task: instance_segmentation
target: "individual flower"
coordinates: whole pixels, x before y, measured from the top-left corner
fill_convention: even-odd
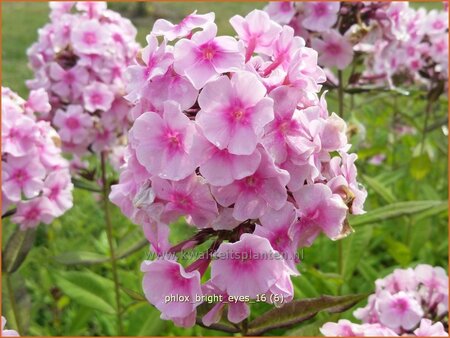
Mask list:
[[[341,35],[335,30],[328,30],[321,33],[322,39],[313,38],[312,42],[312,46],[319,54],[319,63],[326,67],[336,67],[340,70],[344,69],[352,62],[353,58],[353,49],[351,44]]]
[[[226,292],[221,290],[210,281],[209,281],[202,286],[203,295],[209,296],[207,295],[221,296],[224,300],[216,303],[210,311],[203,316],[202,321],[206,326],[216,323],[220,320],[224,307],[227,306],[227,317],[229,321],[236,324],[241,322],[245,319],[249,317],[250,313],[250,308],[248,304],[244,302],[239,301],[235,302],[229,302],[229,296]]]
[[[37,196],[43,187],[43,182],[46,172],[45,167],[39,162],[32,157],[25,157],[15,158],[11,157],[9,162],[3,164],[2,190],[6,193],[11,200],[18,201],[21,199],[22,192],[26,198],[32,198]]]
[[[85,90],[83,94],[83,98],[86,110],[92,113],[97,110],[108,111],[111,107],[111,105],[114,99],[114,94],[109,90],[108,86],[102,83],[98,82],[94,82],[85,88]]]
[[[161,318],[172,320],[181,326],[187,327],[192,326],[195,322],[196,308],[201,302],[196,299],[202,296],[202,292],[200,284],[200,275],[198,271],[187,272],[179,263],[169,260],[158,260],[154,261],[144,261],[141,266],[141,271],[144,272],[143,287],[145,295],[148,301],[161,311]],[[174,299],[169,298],[174,296]]]
[[[203,152],[203,157],[204,159],[200,164],[199,170],[202,176],[213,186],[225,186],[252,174],[257,170],[261,160],[261,155],[259,151],[255,151],[249,155],[236,155],[231,153],[226,149],[219,149],[211,143],[205,140],[203,142],[199,139],[197,144],[198,150]],[[203,144],[199,145],[202,142]]]
[[[307,2],[303,4],[304,10],[304,15],[303,26],[309,30],[321,32],[325,31],[330,28],[336,23],[340,6],[340,2]]]
[[[141,88],[148,83],[154,78],[165,74],[170,66],[173,62],[173,55],[165,50],[165,42],[158,46],[158,41],[155,35],[148,34],[146,40],[148,45],[142,50],[140,58],[141,62],[136,65],[132,65],[127,68],[127,74],[132,81],[129,81],[127,89],[128,91],[127,99],[133,102],[138,98]]]
[[[51,85],[51,90],[56,94],[62,98],[66,100],[76,100],[82,95],[84,88],[88,83],[89,79],[89,73],[84,67],[78,66],[65,70],[57,63],[55,62],[50,64],[49,76],[55,83]]]
[[[331,337],[354,337],[362,335],[361,329],[358,325],[351,322],[345,319],[340,319],[337,323],[329,322],[325,323],[320,329],[320,331],[324,336]]]
[[[192,83],[197,90],[203,87],[207,82],[217,78],[219,74],[240,69],[243,67],[244,58],[239,52],[237,41],[234,38],[225,36],[216,37],[217,31],[217,26],[212,23],[206,26],[203,31],[195,33],[190,40],[186,39],[182,39],[175,44],[174,53],[174,68],[176,72],[187,77]]]
[[[443,325],[441,322],[437,322],[433,324],[431,320],[427,319],[422,319],[419,328],[417,328],[414,332],[415,335],[419,337],[446,337],[449,335],[448,334],[445,330]]]
[[[306,185],[292,194],[298,207],[299,221],[294,226],[291,231],[292,236],[299,246],[309,246],[319,233],[324,232],[330,239],[336,239],[341,233],[344,221],[347,211],[347,207],[339,196],[332,193],[331,189],[325,185],[320,183],[312,185]]]
[[[195,175],[192,175],[180,181],[171,181],[165,180],[155,177],[152,178],[152,185],[157,198],[167,202],[164,211],[164,216],[166,220],[173,221],[181,215],[188,215],[192,221],[194,225],[200,228],[209,226],[218,214],[217,205],[212,196],[207,185],[202,178]]]
[[[191,34],[194,29],[199,28],[203,28],[210,23],[214,22],[215,17],[214,13],[201,14],[197,14],[197,11],[194,12],[185,17],[182,21],[177,24],[173,24],[165,19],[159,19],[155,21],[153,28],[152,33],[156,35],[163,36],[169,41],[172,41],[178,38],[182,38],[187,36]]]
[[[265,97],[266,89],[258,80],[256,76],[247,72],[238,72],[230,80],[227,76],[222,76],[205,86],[198,99],[201,109],[198,114],[197,121],[202,130],[205,137],[212,143],[220,149],[227,149],[231,154],[240,155],[250,155],[255,151],[257,143],[261,140],[264,126],[273,119],[273,101],[269,98]]]
[[[386,292],[381,295],[378,304],[378,309],[381,323],[394,329],[401,328],[409,330],[415,327],[420,321],[423,315],[423,311],[415,299],[402,291],[401,290],[398,294],[392,295]]]
[[[225,207],[228,207],[234,204],[233,217],[241,221],[248,219],[256,219],[264,215],[269,206],[277,211],[282,208],[286,202],[287,198],[287,193],[285,187],[289,179],[289,175],[286,171],[276,167],[264,149],[259,150],[261,157],[261,161],[259,166],[255,173],[236,181],[229,185],[221,187],[212,187],[212,193],[219,204]]]
[[[195,126],[192,121],[182,113],[178,104],[172,100],[164,104],[164,113],[162,117],[158,114],[153,112],[149,112],[145,113],[138,118],[130,132],[139,162],[146,167],[149,173],[153,174],[166,179],[179,180],[183,179],[192,174],[197,166],[195,158],[192,153],[192,148],[196,132]],[[149,156],[151,153],[160,155],[157,156]]]
[[[89,136],[89,130],[93,123],[92,117],[87,113],[83,111],[83,107],[78,105],[69,105],[66,110],[57,110],[55,114],[54,121],[55,126],[59,128],[59,134],[62,140],[75,143],[83,142],[85,138]]]
[[[275,2],[271,2],[263,9],[270,15],[271,19],[281,24],[288,24],[295,15],[295,10],[294,3],[290,1],[277,1]]]
[[[216,258],[213,262],[211,268],[211,278],[213,283],[220,289],[227,292],[229,296],[247,296],[251,298],[255,298],[259,295],[270,291],[283,276],[288,268],[283,259],[275,258],[280,254],[273,249],[267,239],[251,234],[243,234],[238,242],[232,243],[222,243],[215,254]]]
[[[269,49],[281,30],[280,26],[270,19],[269,15],[265,12],[256,10],[251,12],[244,18],[240,15],[236,15],[230,19],[230,23],[237,33],[241,41],[245,41],[247,50],[246,53],[246,61],[248,61],[254,52],[263,52]]]
[[[287,264],[291,267],[293,271],[296,271],[296,264],[300,261],[296,255],[297,251],[297,246],[294,242],[289,234],[289,230],[297,220],[297,213],[295,208],[291,203],[287,202],[280,210],[275,210],[271,209],[262,216],[260,218],[261,225],[256,225],[254,234],[268,239],[272,247],[277,251],[282,254]]]

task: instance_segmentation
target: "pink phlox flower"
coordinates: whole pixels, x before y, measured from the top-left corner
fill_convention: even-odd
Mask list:
[[[256,76],[249,72],[238,72],[230,79],[226,76],[222,76],[205,86],[198,99],[201,109],[196,118],[197,123],[201,128],[205,137],[221,150],[227,148],[230,153],[237,155],[250,155],[255,151],[257,144],[261,139],[264,126],[273,119],[273,100],[266,97],[266,88],[258,80]]]
[[[228,36],[222,36],[216,37],[217,31],[217,26],[212,23],[205,26],[204,30],[194,34],[190,40],[186,39],[182,39],[177,42],[174,47],[174,70],[181,75],[185,75],[189,79],[196,89],[200,89],[208,82],[217,78],[220,74],[239,70],[243,68],[244,58],[240,52],[237,41],[233,38]]]
[[[152,34],[159,36],[164,36],[168,41],[172,41],[178,38],[183,38],[190,35],[194,29],[199,28],[203,28],[209,24],[214,22],[215,16],[213,12],[205,14],[197,14],[197,11],[194,11],[177,24],[174,24],[164,19],[159,19],[155,21],[152,31]]]

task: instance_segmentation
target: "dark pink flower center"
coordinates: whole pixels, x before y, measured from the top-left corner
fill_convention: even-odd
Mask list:
[[[281,11],[285,12],[289,12],[291,10],[291,6],[290,2],[282,2],[281,6],[280,7]]]
[[[252,193],[257,193],[260,189],[263,184],[263,179],[256,173],[252,175],[244,178],[240,181],[241,188],[247,191],[254,192]]]
[[[314,14],[319,17],[326,15],[328,11],[327,9],[327,5],[323,3],[316,3],[314,7]]]
[[[272,239],[271,243],[274,249],[280,252],[283,252],[290,244],[290,239],[287,232],[288,231],[282,230],[275,232],[273,240]]]
[[[27,220],[32,221],[38,220],[41,214],[41,213],[40,209],[36,207],[33,207],[27,211],[25,215],[25,217]]]
[[[393,305],[393,306],[398,312],[402,313],[406,312],[409,308],[409,304],[407,300],[405,299],[399,298],[401,299],[397,299]]]
[[[53,201],[55,201],[58,197],[60,193],[60,188],[59,186],[56,186],[52,187],[48,196],[49,199]]]
[[[15,138],[20,137],[20,133],[18,129],[14,128],[11,128],[9,131],[9,135],[8,135],[10,139],[14,139]]]
[[[97,135],[97,140],[101,140],[106,141],[108,140],[111,134],[109,130],[107,129],[103,129],[103,130],[98,132]]]
[[[89,31],[88,32],[84,32],[83,37],[83,42],[87,44],[88,45],[92,45],[97,43],[97,37],[95,32]]]
[[[27,181],[29,177],[27,171],[23,169],[18,169],[14,174],[14,180],[21,185]]]
[[[176,131],[168,130],[165,135],[166,139],[166,143],[170,150],[173,151],[177,151],[182,149],[183,147],[183,135],[180,133]]]
[[[210,61],[213,59],[217,51],[217,47],[216,46],[213,42],[210,42],[200,47],[204,59]]]
[[[238,121],[242,120],[244,118],[245,112],[244,110],[240,109],[237,110],[232,113],[235,120]]]
[[[94,93],[90,95],[92,96],[90,98],[92,103],[96,105],[102,104],[103,100],[103,96],[99,93],[98,92],[94,92]]]
[[[113,40],[116,42],[121,43],[123,42],[123,38],[122,37],[119,33],[115,33],[114,35],[113,33]]]
[[[326,48],[327,52],[333,55],[337,55],[341,53],[341,46],[339,44],[335,43],[329,43]]]
[[[190,197],[190,196],[183,194],[179,192],[174,192],[171,197],[172,202],[180,209],[183,210],[188,211],[191,209],[192,205],[192,200]]]
[[[75,80],[75,75],[71,72],[69,71],[64,74],[63,79],[64,83],[69,84],[69,85],[73,83]]]
[[[438,20],[433,23],[433,28],[436,29],[441,29],[445,26],[444,23],[440,20]]]
[[[78,129],[80,127],[80,123],[78,119],[79,118],[73,117],[69,117],[66,119],[66,123],[65,123],[68,128],[72,130]]]

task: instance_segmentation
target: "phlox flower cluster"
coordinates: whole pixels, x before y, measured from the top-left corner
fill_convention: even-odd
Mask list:
[[[201,295],[222,295],[225,301],[214,304],[202,319],[207,326],[219,321],[225,306],[229,322],[238,323],[250,315],[249,305],[239,297],[254,299],[259,295],[278,296],[288,302],[294,297],[291,277],[299,274],[296,267],[298,248],[311,245],[319,234],[323,233],[334,241],[350,232],[346,220],[348,213],[362,214],[366,193],[356,180],[355,154],[349,153],[345,121],[327,110],[325,95],[318,96],[322,84],[326,79],[323,71],[317,64],[317,52],[305,46],[304,39],[295,36],[292,27],[276,24],[264,11],[256,10],[243,17],[236,15],[229,20],[237,36],[218,36],[214,13],[202,14],[193,13],[177,24],[157,19],[135,64],[127,68],[131,78],[127,98],[135,105],[131,113],[135,121],[129,133],[129,145],[119,183],[112,187],[110,198],[134,222],[141,225],[153,251],[160,255],[160,259],[142,262],[143,286],[147,299],[161,311],[161,318],[171,320],[181,326],[194,326],[198,306],[202,303]],[[173,247],[169,241],[170,224],[182,217],[198,231],[196,235]],[[167,253],[174,253],[193,248],[209,239],[212,243],[206,254],[186,267]],[[166,301],[166,297],[172,295],[187,297],[189,302]],[[208,269],[211,278],[202,284],[201,280]],[[266,259],[278,255],[281,259]],[[237,301],[227,301],[231,297]]]
[[[47,121],[36,121],[35,112],[48,112],[50,108],[47,93],[42,89],[31,92],[27,102],[9,89],[2,86],[2,215],[8,214],[12,215],[12,222],[19,224],[22,230],[35,227],[42,222],[48,224],[55,218],[60,216],[72,207],[72,187],[68,161],[63,158],[61,153],[59,136]]]
[[[386,82],[393,86],[405,83],[417,83],[430,86],[430,82],[448,82],[448,54],[449,50],[448,41],[448,10],[432,10],[427,12],[424,8],[416,9],[410,7],[409,2],[392,2],[386,8],[382,18],[375,24],[369,27],[370,32],[356,48],[367,49],[368,55],[365,59],[365,70],[360,81],[372,83]]]
[[[296,35],[303,37],[319,54],[319,65],[343,70],[353,63],[364,62],[364,71],[350,80],[355,84],[386,83],[393,85],[406,82],[448,80],[448,11],[432,10],[428,12],[422,8],[417,10],[410,7],[408,2],[271,2],[265,9],[275,21],[292,26]]]
[[[410,336],[449,336],[445,329],[448,325],[448,277],[446,271],[440,267],[434,267],[424,264],[420,264],[416,268],[398,269],[384,278],[376,281],[376,292],[369,297],[367,306],[357,309],[353,315],[364,324],[354,324],[347,320],[341,320],[337,323],[326,323],[320,330],[326,336],[397,336],[401,335]]]
[[[48,93],[52,110],[41,114],[40,118],[50,121],[61,137],[63,150],[76,156],[84,156],[88,151],[98,153],[104,150],[108,150],[123,143],[122,138],[129,126],[128,113],[131,105],[123,98],[126,80],[124,70],[133,61],[139,47],[135,40],[137,31],[130,21],[114,11],[107,9],[106,2],[59,2],[50,2],[50,22],[38,30],[39,38],[27,51],[30,65],[34,73],[34,79],[27,81],[28,87],[32,89],[44,88]]]

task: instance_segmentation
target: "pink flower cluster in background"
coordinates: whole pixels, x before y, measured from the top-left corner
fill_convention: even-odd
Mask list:
[[[64,151],[80,156],[85,155],[88,151],[100,152],[124,143],[121,139],[129,127],[128,113],[131,105],[123,98],[126,80],[124,71],[135,57],[139,46],[135,40],[137,31],[130,21],[114,11],[108,10],[105,2],[50,2],[50,22],[38,31],[40,37],[27,51],[30,65],[34,73],[34,79],[26,82],[31,89],[44,88],[48,93],[52,110],[41,114],[40,118],[50,121],[60,134]]]
[[[410,7],[408,2],[271,2],[265,9],[274,20],[282,24],[288,24],[295,29],[295,34],[305,39],[319,54],[319,62],[321,66],[342,70],[353,64],[364,63],[364,71],[352,80],[361,84],[374,83],[381,84],[386,83],[393,84],[442,80],[447,82],[448,76],[448,14],[446,9],[442,11],[433,10],[428,12],[422,8],[417,10]]]
[[[50,110],[47,93],[42,89],[31,92],[27,102],[9,89],[2,87],[2,209],[2,216],[6,213],[12,214],[12,222],[20,225],[22,229],[33,228],[42,222],[48,224],[56,217],[60,216],[72,207],[72,185],[67,161],[61,156],[60,137],[47,121],[36,121],[35,112],[45,112]]]
[[[179,326],[194,326],[198,306],[203,302],[195,296],[221,295],[225,301],[216,303],[202,319],[205,326],[219,321],[224,307],[228,307],[228,320],[236,324],[249,316],[250,309],[245,298],[254,299],[258,295],[266,295],[268,303],[276,294],[285,302],[293,299],[293,287],[290,277],[299,274],[296,268],[298,248],[311,245],[321,232],[334,241],[350,232],[345,220],[349,213],[362,214],[366,193],[356,180],[355,154],[349,153],[345,121],[327,110],[325,95],[317,96],[326,76],[317,63],[317,52],[305,46],[304,39],[295,36],[292,27],[275,24],[264,11],[254,10],[245,17],[235,16],[229,21],[237,33],[237,38],[217,35],[214,13],[202,14],[193,13],[177,24],[158,19],[147,39],[147,44],[128,71],[130,78],[127,97],[134,105],[131,114],[135,122],[129,133],[129,143],[119,183],[113,187],[109,198],[132,220],[143,227],[144,233],[158,259],[144,261],[141,268],[144,273],[143,287],[147,299],[162,312],[161,318],[174,321]],[[169,240],[169,231],[181,216],[198,231],[194,236],[173,247]],[[212,246],[186,268],[173,254],[196,247],[209,240]],[[166,301],[172,294],[189,297],[190,301]],[[202,285],[201,280],[210,265],[211,278]]]
[[[376,281],[376,292],[369,297],[367,306],[357,309],[353,315],[364,324],[354,324],[347,320],[341,320],[337,323],[326,323],[320,330],[326,336],[395,336],[399,335],[432,336],[448,336],[443,323],[448,316],[448,277],[446,271],[440,267],[433,267],[429,265],[421,264],[415,268],[397,269],[391,274],[382,279]]]

